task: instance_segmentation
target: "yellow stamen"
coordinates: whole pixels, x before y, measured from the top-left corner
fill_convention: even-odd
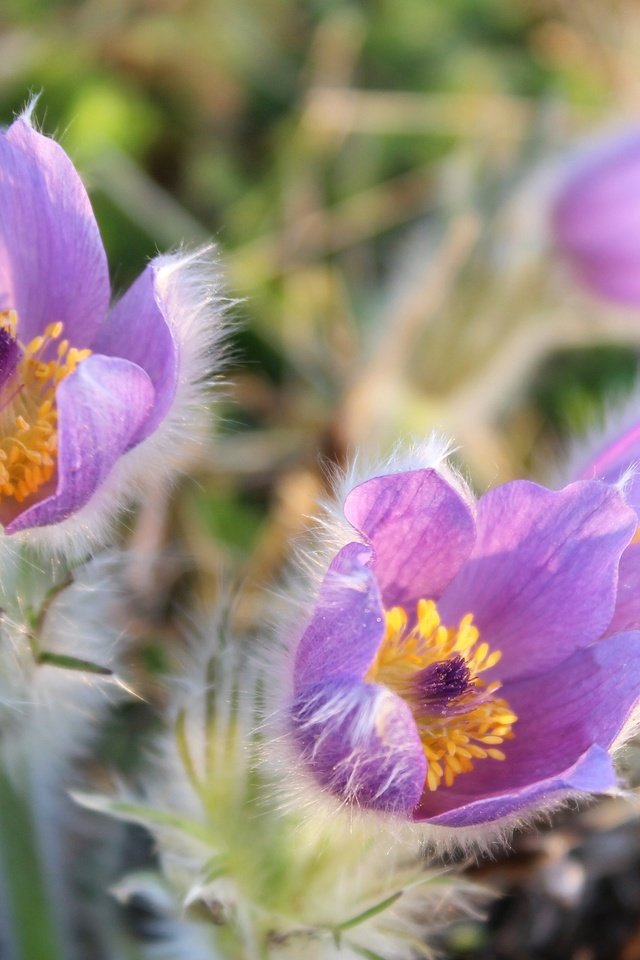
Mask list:
[[[63,324],[58,321],[48,325],[43,334],[35,337],[24,347],[21,343],[22,354],[15,371],[0,393],[0,498],[14,498],[19,504],[33,494],[54,475],[57,461],[57,414],[55,395],[58,384],[73,372],[81,361],[90,355],[91,350],[71,348],[67,339],[58,342],[63,333]],[[19,320],[15,310],[0,311],[0,329],[6,331],[16,341],[19,337]]]
[[[426,787],[433,792],[443,784],[451,787],[457,776],[473,769],[474,761],[490,758],[501,762],[506,754],[496,746],[514,737],[512,727],[518,719],[505,699],[493,696],[501,686],[499,681],[484,682],[478,675],[494,667],[502,657],[499,651],[491,651],[486,642],[479,643],[479,633],[470,614],[463,617],[457,628],[448,628],[442,625],[436,605],[433,601],[420,600],[417,606],[415,626],[408,628],[409,616],[403,608],[395,607],[385,612],[386,630],[375,660],[365,679],[389,687],[407,702],[413,713],[428,763]],[[462,660],[468,680],[463,681],[461,690],[441,701],[420,691],[419,674],[435,664],[443,664],[454,659]]]

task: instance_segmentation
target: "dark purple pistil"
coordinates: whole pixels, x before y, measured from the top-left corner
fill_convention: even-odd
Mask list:
[[[6,329],[0,328],[0,392],[4,388],[11,378],[14,373],[20,357],[21,351],[17,342]]]
[[[427,667],[415,676],[414,681],[415,688],[422,704],[435,709],[445,709],[447,705],[467,691],[470,686],[471,674],[466,662],[462,656],[457,655],[447,660],[434,663]]]

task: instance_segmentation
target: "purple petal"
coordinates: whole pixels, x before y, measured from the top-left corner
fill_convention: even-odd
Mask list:
[[[437,599],[455,576],[472,550],[475,532],[474,520],[469,506],[455,490],[433,468],[376,477],[354,488],[346,499],[344,510],[347,520],[370,541],[374,551],[373,569],[386,607],[400,605],[411,611],[420,598]]]
[[[495,821],[508,816],[545,807],[550,802],[575,793],[604,793],[617,787],[617,780],[609,753],[596,745],[582,755],[574,765],[557,775],[524,789],[491,797],[469,802],[436,816],[429,815],[429,798],[425,797],[423,804],[414,814],[414,819],[454,827],[472,826]]]
[[[603,635],[614,613],[619,559],[635,528],[638,519],[617,490],[599,482],[578,482],[560,491],[551,491],[527,481],[513,481],[490,491],[481,498],[478,508],[476,545],[470,559],[438,605],[444,623],[453,627],[465,614],[472,613],[482,639],[504,654],[494,673],[501,678],[535,674],[568,657],[576,648],[586,646]]]
[[[126,360],[93,354],[79,365],[76,371],[64,380],[58,388],[56,397],[58,410],[58,480],[56,492],[20,513],[5,529],[8,534],[27,528],[57,523],[67,518],[87,503],[103,482],[120,456],[125,453],[148,415],[153,403],[153,387],[146,373],[134,364]]]
[[[378,589],[373,574],[367,565],[371,558],[371,549],[359,543],[351,543],[344,547],[332,562],[322,584],[311,621],[302,636],[297,650],[294,673],[294,688],[341,676],[362,678],[372,664],[385,632],[385,622]]]
[[[613,617],[607,631],[610,635],[624,631],[640,629],[640,544],[635,543],[626,549],[620,562],[618,587],[616,605]]]
[[[301,690],[292,708],[291,717],[294,735],[302,754],[302,758],[321,785],[342,799],[360,806],[392,813],[410,815],[420,798],[426,777],[426,760],[411,712],[405,702],[384,687],[348,678],[336,678]]]
[[[63,321],[64,336],[77,348],[89,346],[107,311],[110,294],[107,261],[97,226],[86,192],[69,158],[58,144],[38,133],[24,120],[16,120],[6,133],[0,133],[0,309],[15,308],[19,315],[19,337],[26,344],[51,322]]]
[[[114,307],[92,345],[95,352],[109,356],[122,357],[135,363],[147,373],[155,389],[155,399],[152,412],[133,441],[137,443],[153,432],[164,417],[175,396],[178,373],[178,351],[172,332],[167,322],[155,284],[155,269],[152,263],[143,272]]]
[[[528,796],[538,790],[546,791],[555,779],[564,779],[580,758],[594,745],[607,750],[617,738],[640,698],[640,632],[630,632],[610,637],[586,649],[579,650],[560,665],[536,677],[504,684],[504,696],[519,719],[514,726],[514,739],[505,742],[501,747],[506,756],[505,761],[477,760],[473,771],[461,775],[451,788],[441,789],[424,797],[420,812],[420,817],[430,819],[480,801],[490,801],[502,810],[505,803],[517,803],[521,795]]]
[[[607,256],[603,251],[600,255],[588,257],[582,256],[579,262],[574,263],[575,275],[581,283],[599,297],[627,306],[640,306],[640,258],[632,252],[622,252]]]
[[[576,474],[575,479],[598,479],[611,484],[616,484],[631,467],[637,467],[640,462],[640,423],[636,418],[619,432],[608,438],[603,448],[581,469]],[[640,513],[640,475],[636,474],[624,482],[624,498],[634,509],[636,513]]]
[[[555,202],[554,217],[559,237],[573,249],[591,255],[599,253],[607,240],[606,249],[617,249],[623,251],[632,245],[632,238],[621,229],[622,218],[626,218],[628,231],[637,229],[640,235],[640,209],[630,201],[640,193],[640,130],[634,130],[602,141],[596,148],[576,153],[576,159],[567,172],[567,176]]]
[[[553,215],[553,223],[557,244],[572,262],[579,277],[584,283],[601,296],[631,305],[640,304],[640,131],[635,130],[604,142],[599,148],[583,154],[582,161],[570,170],[568,179],[557,199]]]

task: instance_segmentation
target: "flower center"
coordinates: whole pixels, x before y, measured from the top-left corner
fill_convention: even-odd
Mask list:
[[[463,618],[457,628],[447,628],[442,624],[434,601],[419,600],[415,625],[409,626],[409,617],[404,608],[395,607],[385,612],[386,631],[375,660],[365,679],[389,687],[407,702],[413,713],[428,763],[426,786],[434,792],[443,782],[450,787],[458,775],[472,770],[475,761],[487,758],[504,761],[506,755],[496,747],[514,736],[511,728],[517,719],[506,700],[494,696],[501,686],[499,681],[484,682],[478,675],[496,665],[502,656],[499,651],[490,651],[487,643],[479,643],[479,633],[470,614]]]
[[[24,346],[17,338],[19,322],[16,310],[0,310],[0,503],[9,497],[20,503],[36,491],[52,477],[57,463],[57,414],[55,395],[58,384],[76,369],[77,365],[92,352],[87,349],[80,350],[69,346],[68,340],[61,339],[64,325],[60,322],[49,324],[42,335],[36,337]]]

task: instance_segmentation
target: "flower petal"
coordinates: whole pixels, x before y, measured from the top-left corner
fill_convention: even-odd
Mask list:
[[[311,621],[304,631],[297,650],[294,671],[294,688],[341,676],[362,678],[372,663],[384,635],[385,627],[382,606],[375,578],[368,565],[371,559],[371,549],[361,543],[351,543],[344,547],[332,562],[322,584]]]
[[[587,480],[597,479],[614,485],[627,474],[624,483],[624,497],[639,515],[640,513],[640,476],[637,469],[640,462],[640,422],[637,417],[637,398],[633,397],[634,407],[632,415],[623,417],[627,422],[622,424],[604,439],[604,446],[590,457],[586,464],[577,468],[574,473],[575,479]]]
[[[640,304],[640,265],[635,253],[625,251],[617,252],[613,251],[610,256],[603,252],[590,256],[582,253],[580,261],[573,262],[576,278],[599,297],[627,306],[636,306]]]
[[[476,545],[470,559],[438,605],[444,623],[455,626],[466,613],[472,613],[482,639],[504,654],[494,673],[502,679],[533,674],[565,659],[577,648],[587,646],[602,635],[611,620],[615,603],[618,565],[621,554],[631,538],[638,519],[617,490],[599,482],[579,482],[554,492],[527,481],[512,481],[486,493],[478,504]]]
[[[370,541],[374,551],[373,568],[386,606],[401,605],[411,610],[420,598],[437,599],[455,576],[471,552],[475,533],[474,519],[467,503],[433,468],[375,477],[356,487],[349,493],[344,508],[346,519]]]
[[[519,795],[532,796],[538,789],[549,790],[549,784],[558,778],[564,779],[581,757],[594,745],[607,751],[619,736],[640,698],[640,632],[629,632],[610,637],[586,649],[578,650],[564,663],[538,676],[505,684],[504,695],[518,719],[514,727],[514,738],[500,746],[506,757],[504,761],[478,760],[473,771],[461,775],[451,788],[442,789],[424,797],[420,817],[429,819],[479,801],[497,801],[517,804]]]
[[[134,438],[133,443],[139,442],[154,431],[165,415],[175,396],[178,374],[178,350],[171,330],[167,322],[155,282],[155,268],[152,263],[143,272],[113,308],[93,344],[94,352],[109,356],[122,357],[138,365],[147,373],[155,389],[155,398],[152,412]]]
[[[295,738],[302,752],[302,758],[321,785],[342,799],[366,808],[409,815],[420,799],[426,775],[426,760],[412,715],[405,702],[384,687],[348,678],[336,678],[301,690],[292,708],[291,717]]]
[[[58,410],[58,480],[56,492],[26,509],[6,526],[6,533],[13,533],[26,528],[57,523],[68,517],[89,501],[105,479],[116,462],[128,449],[152,408],[154,392],[150,379],[138,366],[126,360],[101,356],[94,354],[82,362],[74,372],[58,386],[56,398]]]
[[[640,629],[640,544],[633,543],[623,554],[620,564],[617,597],[615,611],[607,632],[611,635],[619,632]]]
[[[0,133],[0,309],[16,309],[19,315],[19,334],[22,342],[27,343],[51,322],[63,321],[64,335],[76,348],[89,346],[107,311],[110,293],[106,256],[87,194],[70,159],[56,142],[36,132],[25,120],[19,119],[4,133]]]
[[[491,822],[520,813],[542,809],[552,801],[577,793],[603,793],[616,788],[617,780],[611,758],[605,750],[596,746],[586,751],[574,765],[557,775],[521,790],[469,802],[436,816],[428,815],[428,797],[415,814],[415,819],[439,825],[455,827],[473,826]]]

